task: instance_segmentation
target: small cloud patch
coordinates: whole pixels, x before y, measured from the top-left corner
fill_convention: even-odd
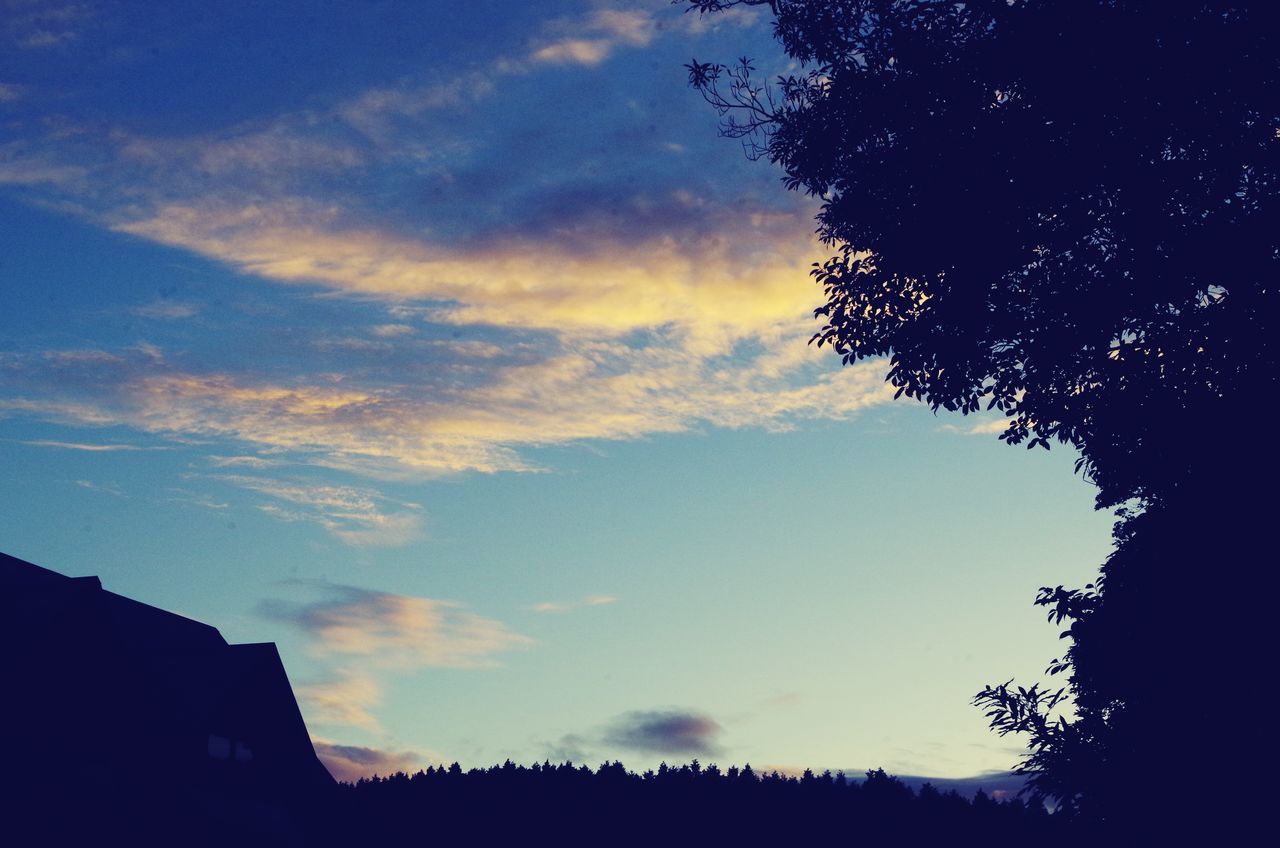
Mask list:
[[[550,614],[563,613],[585,607],[609,605],[617,602],[618,598],[612,595],[590,595],[579,600],[567,601],[547,601],[534,604],[527,608],[534,612]]]
[[[457,602],[397,594],[320,581],[294,581],[290,583],[316,591],[321,597],[309,602],[263,601],[258,610],[266,617],[298,627],[312,638],[317,655],[358,657],[386,668],[474,668],[498,665],[494,655],[532,644],[532,640],[507,628],[502,622],[468,612]]]
[[[717,741],[723,729],[716,721],[700,713],[677,710],[631,711],[618,718],[605,732],[603,740],[606,744],[650,754],[667,754],[679,756],[715,756],[722,750]]]

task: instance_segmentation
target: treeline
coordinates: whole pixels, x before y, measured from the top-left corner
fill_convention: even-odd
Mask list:
[[[926,785],[917,791],[881,770],[867,772],[865,779],[851,780],[840,774],[805,772],[800,778],[775,771],[759,774],[749,767],[725,769],[693,763],[637,773],[614,761],[593,769],[568,763],[525,766],[507,762],[500,766],[463,771],[457,764],[343,784],[326,812],[324,832],[338,842],[352,838],[414,841],[425,833],[490,845],[553,839],[561,843],[686,844],[702,840],[808,840],[885,838],[906,846],[944,840],[951,845],[1006,840],[1035,840],[1040,846],[1064,843],[1071,834],[1064,820],[1017,798],[995,800],[980,792],[972,799]]]

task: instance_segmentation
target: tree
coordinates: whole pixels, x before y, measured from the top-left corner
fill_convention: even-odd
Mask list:
[[[689,81],[722,116],[722,132],[783,169],[785,186],[819,198],[818,232],[833,254],[812,272],[826,293],[815,343],[832,347],[845,362],[887,355],[892,385],[938,410],[1002,411],[1008,420],[1004,441],[1048,448],[1055,441],[1079,449],[1077,469],[1098,486],[1098,508],[1120,508],[1116,550],[1087,590],[1045,589],[1038,600],[1057,622],[1070,621],[1068,653],[1049,670],[1068,677],[1062,691],[989,686],[980,696],[998,730],[1032,734],[1026,769],[1036,789],[1068,806],[1114,817],[1117,793],[1099,787],[1169,763],[1176,714],[1189,715],[1201,741],[1213,732],[1215,713],[1192,695],[1189,679],[1226,667],[1240,674],[1261,658],[1266,640],[1240,630],[1239,620],[1259,620],[1266,591],[1240,592],[1242,580],[1258,578],[1254,548],[1271,544],[1265,510],[1248,499],[1274,485],[1280,468],[1247,419],[1276,395],[1280,252],[1280,34],[1270,2],[1106,0],[675,0],[702,15],[738,5],[768,6],[776,38],[802,71],[762,81],[752,61],[689,64]]]

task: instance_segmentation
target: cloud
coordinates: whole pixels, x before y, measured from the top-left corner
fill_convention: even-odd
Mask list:
[[[690,33],[700,36],[707,32],[729,27],[750,28],[764,21],[764,16],[757,8],[741,7],[722,9],[713,14],[690,14],[692,7],[688,7],[681,19],[684,26]]]
[[[434,753],[423,754],[411,751],[394,751],[358,746],[339,744],[321,739],[314,739],[313,745],[319,758],[336,780],[353,783],[360,779],[376,775],[385,776],[397,773],[413,773],[428,765],[438,765],[444,761]]]
[[[519,71],[517,66],[495,62],[495,72],[471,71],[448,80],[423,83],[406,82],[394,87],[381,87],[368,89],[338,105],[334,110],[334,116],[350,126],[376,145],[384,153],[409,152],[419,159],[428,153],[425,149],[416,145],[406,148],[401,145],[396,131],[402,121],[441,110],[465,107],[491,95],[497,89],[493,74],[502,75]]]
[[[77,39],[86,22],[95,14],[90,3],[80,3],[41,2],[28,4],[22,3],[6,4],[4,24],[0,29],[12,43],[23,49],[43,49],[61,46]]]
[[[429,668],[484,668],[498,665],[496,655],[532,645],[532,640],[507,628],[503,623],[468,612],[457,602],[388,593],[320,581],[294,583],[320,595],[316,600],[304,603],[269,601],[260,605],[260,612],[269,618],[294,626],[310,636],[314,652],[321,656],[356,658],[380,667],[407,670]]]
[[[635,439],[658,433],[685,432],[700,426],[789,428],[802,419],[842,419],[892,398],[880,362],[834,370],[806,341],[805,330],[784,325],[735,343],[717,339],[707,327],[695,334],[671,328],[616,341],[545,340],[526,363],[507,357],[443,381],[440,370],[406,369],[403,382],[366,384],[359,377],[271,382],[253,374],[187,372],[139,351],[71,351],[0,355],[0,409],[80,425],[123,424],[145,432],[177,438],[225,438],[259,453],[368,474],[530,471],[540,467],[520,454],[520,447],[562,444],[591,439]],[[412,530],[412,509],[361,508],[360,527],[375,527],[380,515],[399,514],[398,529]],[[295,493],[294,502],[315,505],[315,498]],[[357,512],[346,513],[347,530]]]
[[[950,424],[943,424],[939,429],[947,432],[968,435],[987,435],[1003,433],[1010,426],[1011,418],[990,418],[988,419],[981,419],[971,424],[965,426]]]
[[[535,603],[528,608],[532,611],[542,613],[562,613],[581,608],[613,604],[619,599],[611,595],[591,595],[575,601],[551,601]]]
[[[608,9],[597,9],[588,16],[586,24],[587,31],[599,31],[622,43],[639,47],[648,46],[654,37],[656,30],[656,25],[652,14],[636,10]]]
[[[593,65],[598,64],[607,58],[612,48],[612,42],[605,39],[566,39],[543,47],[533,52],[531,58],[538,62],[571,63]]]
[[[90,452],[105,452],[162,450],[166,448],[159,446],[146,447],[129,444],[113,443],[104,444],[67,442],[48,440],[24,440],[20,443],[31,446]]]
[[[327,303],[378,303],[391,320],[304,340],[312,356],[304,366],[176,356],[170,363],[125,350],[0,355],[0,410],[79,426],[121,425],[166,438],[217,440],[219,453],[259,454],[381,478],[542,470],[531,449],[599,439],[624,440],[712,427],[789,429],[806,420],[842,420],[890,399],[880,362],[838,370],[829,354],[807,346],[816,296],[806,272],[822,247],[813,239],[810,206],[788,200],[772,206],[700,175],[691,151],[678,164],[659,137],[635,140],[650,119],[621,102],[602,124],[609,134],[601,151],[557,143],[564,121],[500,85],[534,73],[529,65],[485,63],[486,70],[432,78],[419,77],[188,137],[151,137],[121,126],[108,133],[67,120],[63,132],[0,148],[0,179],[40,186],[46,201],[74,204],[92,221],[147,240],[182,248],[293,291],[288,297],[326,296]],[[413,510],[385,504],[338,519],[313,503],[266,503],[281,520],[311,520],[351,544],[402,543],[422,530]],[[575,39],[639,48],[658,36],[652,11],[598,8],[591,13],[548,23],[535,50]],[[493,125],[472,107],[490,97],[520,130],[472,131]],[[184,317],[195,306],[162,301],[135,307],[136,314],[155,319]],[[278,344],[265,329],[245,328],[245,349]],[[549,139],[512,157],[510,146],[532,135]]]
[[[40,157],[22,158],[12,156],[6,151],[0,148],[0,185],[29,186],[49,186],[70,187],[83,181],[89,172],[86,168],[76,165],[65,165],[42,161]]]
[[[127,497],[125,491],[115,484],[98,483],[87,480],[75,480],[74,483],[79,486],[88,490],[101,492],[118,497]]]
[[[616,243],[594,234],[584,244],[531,241],[516,237],[471,248],[451,247],[344,223],[338,210],[300,199],[271,204],[233,205],[211,201],[165,205],[150,217],[119,223],[118,230],[227,261],[244,272],[287,283],[321,285],[342,292],[405,302],[427,300],[441,303],[431,316],[436,322],[619,334],[673,323],[693,330],[711,326],[740,334],[784,320],[808,322],[814,295],[806,279],[807,261],[818,249],[805,215],[720,210],[714,236],[681,238],[657,233],[637,243]]]
[[[244,467],[258,469],[276,467],[285,464],[282,460],[256,456],[208,456],[208,462],[218,468],[231,467]]]
[[[583,763],[589,759],[590,755],[589,751],[596,746],[596,741],[579,734],[564,734],[560,739],[553,743],[547,745],[547,758],[556,763],[570,762]]]
[[[385,324],[377,325],[372,328],[374,335],[384,338],[390,338],[412,334],[415,329],[410,325],[398,323]]]
[[[231,503],[216,500],[199,493],[195,493],[182,489],[173,489],[177,496],[169,498],[171,502],[198,506],[207,509],[220,510],[229,508]]]
[[[370,674],[345,671],[333,680],[303,685],[296,687],[301,707],[308,721],[323,725],[352,727],[371,732],[381,732],[381,727],[373,711],[382,701],[383,687]]]
[[[398,511],[390,511],[384,505],[387,498],[370,488],[231,474],[212,475],[214,479],[259,493],[289,505],[285,507],[275,502],[258,505],[261,511],[285,521],[308,521],[318,524],[339,540],[354,546],[400,546],[420,539],[424,522],[415,505],[400,503]]]
[[[532,639],[513,631],[500,622],[468,611],[458,602],[390,593],[316,580],[293,580],[284,584],[312,596],[308,601],[265,600],[258,605],[258,613],[267,619],[289,625],[308,637],[310,653],[332,665],[332,677],[298,686],[299,699],[308,720],[320,725],[350,727],[376,733],[382,730],[375,711],[382,704],[387,676],[403,679],[405,675],[426,669],[471,669],[497,667],[497,655],[533,645]]]
[[[26,96],[27,90],[26,86],[17,84],[0,82],[0,103],[10,102],[14,102],[21,99]]]
[[[635,47],[647,47],[653,39],[656,29],[654,20],[650,14],[634,10],[598,9],[584,19],[574,18],[558,19],[547,26],[550,31],[573,33],[534,49],[529,57],[536,62],[564,64],[573,63],[591,66],[601,63],[620,45]]]
[[[133,308],[129,311],[136,316],[152,319],[165,320],[174,320],[192,317],[199,313],[199,307],[194,304],[163,300],[159,300]]]
[[[618,718],[604,733],[602,742],[646,754],[667,754],[679,756],[718,756],[722,751],[717,740],[723,728],[711,718],[699,713],[677,710],[633,711]]]
[[[725,753],[718,739],[724,730],[719,723],[702,713],[680,709],[632,711],[616,717],[604,727],[581,733],[569,733],[546,745],[547,756],[552,760],[582,762],[603,757],[616,758],[620,749],[651,757],[717,757]]]

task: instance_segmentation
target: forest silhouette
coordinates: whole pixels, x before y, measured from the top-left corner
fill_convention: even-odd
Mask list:
[[[724,840],[772,844],[882,839],[901,844],[977,844],[992,838],[1049,845],[1065,844],[1076,834],[1042,806],[1014,797],[995,801],[980,790],[972,799],[925,784],[917,791],[879,769],[853,780],[842,774],[804,772],[802,776],[754,772],[749,765],[725,770],[695,761],[674,768],[666,765],[638,774],[613,761],[594,769],[569,763],[522,766],[508,762],[492,768],[463,770],[456,764],[340,785],[333,809],[340,824],[356,827],[359,835],[406,841],[421,832],[425,818],[439,835],[500,845],[547,838],[572,844],[603,842],[640,845],[687,844]]]

